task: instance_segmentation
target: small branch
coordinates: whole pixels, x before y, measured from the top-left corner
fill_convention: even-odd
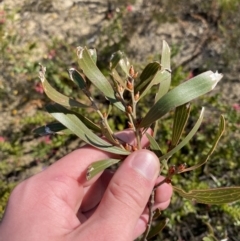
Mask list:
[[[150,231],[151,226],[152,224],[154,213],[153,208],[155,197],[155,190],[153,189],[148,202],[149,216],[148,223],[142,239],[142,241],[147,241],[147,237]]]
[[[163,180],[156,185],[155,185],[153,190],[156,191],[157,188],[166,182],[169,182],[170,178],[169,180],[169,177],[165,177]]]

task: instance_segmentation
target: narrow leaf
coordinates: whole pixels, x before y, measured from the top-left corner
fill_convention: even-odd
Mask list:
[[[166,41],[164,39],[163,41],[161,57],[162,74],[163,76],[161,82],[159,82],[158,86],[158,90],[155,96],[155,98],[154,103],[155,103],[165,95],[169,90],[171,83],[171,69],[170,71],[171,65],[170,60],[171,54],[170,49]],[[154,129],[154,137],[156,136],[158,128],[158,120],[156,120],[154,124],[153,131]]]
[[[234,202],[238,200],[240,200],[240,187],[228,187],[208,189],[192,190],[188,192],[186,192],[183,190],[177,187],[173,186],[174,191],[175,191],[180,195],[185,198],[189,200],[199,202],[197,203],[214,204],[221,204]]]
[[[118,51],[114,53],[113,53],[110,60],[110,69],[112,70],[117,68],[117,66],[120,66],[121,69],[125,74],[127,77],[129,74],[129,69],[130,65],[128,59],[122,51]]]
[[[153,220],[157,220],[159,218],[162,213],[163,212],[159,209],[157,209],[154,211]]]
[[[98,133],[101,133],[101,128],[86,117],[83,115],[74,111],[68,109],[56,103],[54,104],[50,104],[46,106],[46,110],[51,113],[55,111],[58,112],[60,112],[72,114],[76,116],[89,128],[94,131]],[[57,123],[60,124],[62,123]]]
[[[154,122],[163,116],[171,110],[176,107],[184,104],[189,102],[198,97],[205,94],[210,91],[215,87],[217,83],[222,77],[222,75],[217,73],[213,73],[212,71],[207,71],[183,83],[170,91],[157,101],[142,120],[139,127],[143,127],[147,128]]]
[[[121,102],[120,102],[116,99],[114,91],[110,83],[98,68],[92,58],[87,48],[83,48],[79,47],[78,48],[79,65],[83,72],[90,81],[105,95],[108,100],[121,110],[125,112],[125,109]]]
[[[88,49],[90,55],[92,59],[95,64],[97,63],[97,53],[96,49]]]
[[[162,152],[157,142],[156,141],[150,134],[146,133],[146,135],[150,143],[150,147],[151,151],[153,151],[157,156],[158,157],[162,156]]]
[[[78,85],[80,89],[85,89],[86,87],[86,82],[84,78],[76,69],[72,68],[70,68],[69,71],[69,75],[71,80]]]
[[[168,220],[170,219],[166,218],[164,219],[163,219],[152,224],[150,231],[147,237],[147,239],[149,239],[155,236],[161,232],[167,224],[170,221]]]
[[[115,145],[119,146],[120,143],[114,138],[112,133],[111,132],[111,131],[108,126],[103,122],[105,121],[101,121],[100,126],[101,126],[101,130],[104,137],[111,143]]]
[[[122,79],[118,73],[115,69],[112,69],[111,73],[114,80],[116,82],[122,86],[123,87],[125,87],[126,84],[125,83]]]
[[[124,72],[128,77],[129,73],[130,64],[127,57],[124,57],[126,58],[122,58],[119,62],[119,65]]]
[[[161,60],[161,64],[163,67],[164,68],[169,69],[169,71],[171,67],[170,66],[170,60],[171,54],[170,49],[166,41],[164,39],[163,42],[162,51]]]
[[[214,237],[215,236],[210,235],[208,236],[203,238],[202,241],[217,241],[219,240]],[[227,241],[227,239],[223,239],[226,240]]]
[[[147,88],[143,88],[143,90],[140,96],[140,98],[141,98],[146,95],[148,91],[153,87],[151,86],[157,85],[163,83],[167,80],[168,76],[169,73],[165,70],[163,70],[163,71],[159,69],[158,71],[150,82],[146,87]]]
[[[211,148],[206,156],[206,158],[201,162],[196,165],[192,166],[193,167],[186,168],[180,172],[178,173],[181,173],[189,171],[194,170],[205,164],[207,162],[214,151],[221,137],[225,130],[225,120],[223,116],[221,116],[220,120],[219,129],[214,141],[214,142]]]
[[[121,148],[112,145],[95,134],[75,115],[68,112],[63,112],[63,111],[60,107],[58,111],[58,107],[54,106],[56,107],[53,109],[49,108],[48,111],[52,116],[65,126],[76,135],[79,137],[84,141],[90,145],[91,145],[97,148],[105,151],[108,152],[122,155],[126,155],[130,154],[129,152]]]
[[[155,103],[164,95],[168,92],[170,86],[171,80],[171,75],[168,71],[164,70],[165,71],[161,71],[160,74],[159,79],[161,80],[156,84],[160,85],[158,87],[158,92],[156,93],[154,103]],[[153,136],[155,137],[157,135],[158,127],[158,121],[160,120],[156,120],[153,127],[154,132]],[[158,77],[159,73],[155,76]]]
[[[166,94],[169,90],[171,83],[171,60],[170,62],[171,54],[170,49],[166,41],[164,39],[163,41],[162,51],[161,58],[161,64],[162,68],[165,72],[165,77],[163,81],[159,84],[159,89],[155,97],[155,102],[156,102]]]
[[[154,77],[161,68],[161,65],[157,62],[152,62],[154,63],[149,63],[143,70],[140,76],[139,77],[139,81],[140,82],[136,83],[135,89],[135,93],[139,92],[142,93],[146,87],[150,84]]]
[[[54,133],[61,134],[74,134],[69,130],[65,127],[65,126],[60,123],[54,122],[56,123],[50,123],[44,126],[39,127],[33,130],[33,134],[34,133],[38,135],[44,136],[45,135],[56,134]]]
[[[60,104],[64,106],[71,107],[76,107],[87,108],[92,107],[81,103],[60,93],[52,87],[46,79],[45,76],[46,68],[41,65],[40,66],[39,77],[41,80],[43,87],[44,91],[49,98],[55,102]]]
[[[107,168],[119,162],[120,161],[122,160],[119,159],[107,159],[99,161],[93,163],[88,167],[86,175],[86,179],[89,180],[93,178],[93,177]]]
[[[162,80],[159,84],[159,89],[155,97],[155,103],[166,94],[169,90],[171,82],[171,74],[167,71],[165,69],[164,73],[164,77],[163,82]]]
[[[192,129],[186,137],[174,148],[170,151],[164,155],[160,157],[160,159],[161,161],[165,159],[167,159],[172,156],[172,155],[178,151],[184,146],[188,143],[195,134],[199,128],[202,122],[204,113],[204,108],[202,108],[200,115],[196,123]]]
[[[174,121],[173,126],[172,137],[171,146],[174,147],[177,145],[181,137],[187,122],[188,118],[189,118],[190,110],[190,104],[185,104],[176,108],[175,112],[174,113]]]

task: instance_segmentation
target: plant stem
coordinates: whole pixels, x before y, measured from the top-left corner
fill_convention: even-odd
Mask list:
[[[166,181],[170,179],[167,177],[164,178],[164,179],[155,186],[154,185],[154,189],[152,190],[156,191],[157,188],[166,182],[168,182]]]
[[[134,84],[134,80],[132,77],[132,88],[131,92],[132,106],[132,112],[131,121],[135,128],[134,128],[136,140],[137,142],[137,146],[138,150],[142,149],[141,142],[142,133],[140,129],[139,129],[137,125],[138,125],[137,120],[137,112],[136,114],[137,104],[138,100],[135,99]]]
[[[101,110],[97,110],[97,112],[101,118],[102,122],[102,125],[101,125],[103,129],[102,128],[102,133],[108,140],[109,141],[113,144],[122,148],[122,149],[126,149],[124,147],[115,136],[114,133],[108,123],[107,119],[108,118],[104,116],[100,111]]]
[[[148,223],[142,239],[142,241],[147,241],[147,237],[150,231],[151,226],[153,219],[154,212],[153,209],[154,202],[155,196],[155,190],[153,189],[148,202],[149,216]]]
[[[141,131],[138,127],[135,132],[135,135],[136,137],[138,150],[142,149],[141,143],[141,139],[142,135]]]

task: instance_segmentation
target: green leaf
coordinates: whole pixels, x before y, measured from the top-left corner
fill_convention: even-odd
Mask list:
[[[119,50],[119,51],[116,52],[111,55],[110,62],[110,69],[115,69],[117,65],[118,65],[120,60],[124,58],[124,54],[123,52]]]
[[[65,127],[65,126],[60,123],[54,122],[56,123],[50,123],[44,126],[39,127],[33,130],[33,134],[34,133],[38,135],[43,135],[41,136],[45,135],[54,134],[56,133],[59,134],[74,134],[69,130]]]
[[[175,191],[180,195],[185,198],[189,200],[199,202],[197,203],[212,204],[221,204],[234,202],[238,200],[240,200],[240,187],[228,187],[216,188],[208,189],[192,190],[188,192],[186,192],[181,189],[177,187],[173,186],[174,191]]]
[[[120,87],[121,86],[125,88],[126,86],[126,80],[129,75],[129,71],[130,65],[128,60],[124,53],[120,51],[116,51],[118,52],[113,53],[110,60],[110,66],[111,74],[113,78],[114,83],[116,84],[116,89],[120,83]]]
[[[162,156],[162,152],[157,142],[156,141],[150,134],[146,133],[146,135],[150,143],[150,147],[151,151],[153,151],[157,156],[158,157]]]
[[[41,65],[40,66],[39,77],[41,80],[44,90],[44,91],[49,98],[55,102],[60,104],[64,106],[71,107],[76,107],[87,108],[92,107],[81,103],[60,93],[52,87],[46,79],[45,76],[46,68]]]
[[[211,237],[205,237],[204,236],[203,241],[216,241]]]
[[[207,71],[183,83],[170,91],[157,101],[142,120],[140,123],[139,127],[145,127],[145,128],[149,127],[152,123],[156,121],[167,113],[174,108],[189,102],[207,93],[213,89],[216,85],[218,81],[222,78],[222,74],[214,73],[211,71]]]
[[[86,82],[84,78],[76,69],[72,68],[70,68],[69,71],[69,75],[71,80],[78,85],[81,90],[85,89],[87,85],[86,86]]]
[[[204,108],[202,108],[200,115],[196,123],[192,129],[186,137],[174,148],[164,155],[160,157],[160,159],[161,161],[165,159],[167,159],[177,152],[178,151],[184,146],[188,143],[195,134],[199,128],[202,122],[204,113]]]
[[[221,116],[220,120],[219,129],[212,146],[207,155],[206,154],[206,158],[201,162],[191,167],[187,168],[186,168],[180,172],[178,173],[181,173],[189,171],[194,170],[205,164],[207,162],[214,151],[221,137],[225,130],[225,120],[223,116]]]
[[[162,70],[164,70],[164,74],[165,74],[163,81],[162,80],[159,86],[159,89],[157,93],[155,98],[155,102],[156,102],[169,91],[170,86],[171,82],[171,60],[170,62],[171,54],[170,49],[166,41],[164,39],[163,42],[161,58],[161,62]]]
[[[79,65],[83,72],[90,81],[104,94],[106,98],[118,108],[123,111],[125,111],[125,109],[121,102],[120,102],[116,99],[114,91],[111,85],[104,75],[102,73],[97,67],[90,54],[88,49],[79,47],[78,48]]]
[[[171,70],[169,69],[171,68],[170,66],[171,62],[170,64],[171,53],[170,49],[166,41],[164,39],[163,42],[162,51],[161,60],[161,64],[163,68]]]
[[[143,70],[140,76],[139,77],[139,81],[135,86],[135,93],[136,93],[139,91],[141,94],[145,89],[151,82],[154,78],[154,77],[161,68],[161,67],[160,63],[156,62],[152,62],[154,63],[149,63]]]
[[[147,88],[143,88],[143,90],[140,96],[140,98],[141,98],[146,95],[148,91],[153,87],[151,86],[157,85],[163,83],[167,80],[168,76],[169,73],[165,70],[163,70],[159,69],[158,71],[150,82],[146,87]]]
[[[207,236],[202,239],[202,241],[220,241],[218,239],[213,236],[215,235],[211,235],[211,234]],[[224,238],[224,240],[225,240],[225,239]]]
[[[87,170],[86,179],[89,180],[93,178],[93,177],[107,168],[119,162],[120,161],[122,160],[119,159],[107,159],[99,161],[93,163],[89,166]]]
[[[68,111],[64,112],[62,108],[60,106],[56,106],[55,105],[53,109],[52,106],[48,108],[48,112],[56,119],[65,126],[76,135],[82,139],[84,141],[90,145],[91,145],[99,149],[103,150],[107,152],[123,155],[127,155],[131,153],[129,152],[124,149],[112,145],[95,134],[74,114],[68,112]]]
[[[177,145],[181,137],[187,122],[188,118],[189,118],[190,110],[190,104],[185,104],[176,108],[174,115],[174,121],[173,126],[172,137],[171,146],[174,147]]]
[[[171,82],[171,75],[168,71],[164,70],[166,71],[162,72],[163,78],[162,76],[163,80],[159,83],[159,89],[155,97],[155,103],[166,94],[169,90]]]
[[[98,133],[101,133],[101,128],[86,117],[85,116],[81,114],[68,109],[56,103],[54,104],[49,104],[46,106],[46,110],[51,113],[52,112],[54,111],[59,112],[67,113],[72,114],[76,116],[89,128],[94,131]]]
[[[150,231],[147,237],[147,239],[149,239],[155,236],[161,232],[167,224],[170,221],[168,220],[170,219],[166,218],[164,219],[163,219],[159,221],[153,223],[151,227]]]
[[[112,70],[114,69],[119,65],[122,70],[125,74],[127,76],[129,76],[129,69],[130,65],[128,59],[122,51],[118,51],[114,53],[113,53],[110,60],[110,69]]]
[[[171,56],[170,49],[166,41],[163,41],[162,51],[161,58],[161,64],[163,72],[162,70],[161,73],[161,81],[159,81],[159,84],[157,94],[156,92],[154,103],[155,103],[166,94],[169,90],[171,82],[171,74],[170,65],[171,67],[170,58]],[[154,124],[153,131],[154,129],[154,137],[156,136],[158,128],[158,120],[156,120]]]
[[[90,55],[92,59],[95,64],[97,63],[97,53],[96,49],[88,49]]]
[[[126,84],[115,69],[112,69],[111,73],[114,81],[119,84],[123,87],[127,86],[126,85]]]
[[[100,124],[102,133],[105,138],[111,143],[115,145],[119,145],[120,144],[118,140],[115,139],[109,126],[108,126],[103,122],[105,121],[101,121]]]
[[[159,79],[159,83],[158,81],[159,86],[158,91],[155,96],[155,99],[154,103],[156,103],[162,96],[168,92],[169,88],[168,82],[169,84],[171,81],[171,76],[169,72],[165,70],[160,72],[158,72],[155,77],[157,79]],[[154,132],[153,136],[155,137],[157,135],[158,125],[158,121],[159,121],[158,119],[155,123],[153,128]]]
[[[162,212],[160,209],[155,209],[157,210],[154,210],[153,220],[156,220],[161,216]]]

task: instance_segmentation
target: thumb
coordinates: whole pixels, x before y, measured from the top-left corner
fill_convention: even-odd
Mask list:
[[[96,220],[99,226],[99,218],[101,218],[103,227],[107,228],[108,232],[107,232],[104,240],[132,240],[142,233],[145,230],[147,219],[139,232],[138,223],[139,225],[139,219],[145,208],[154,185],[158,175],[160,166],[159,161],[155,154],[147,150],[140,150],[135,152],[134,152],[126,158],[118,170],[114,175],[108,187],[98,208],[92,218]]]

